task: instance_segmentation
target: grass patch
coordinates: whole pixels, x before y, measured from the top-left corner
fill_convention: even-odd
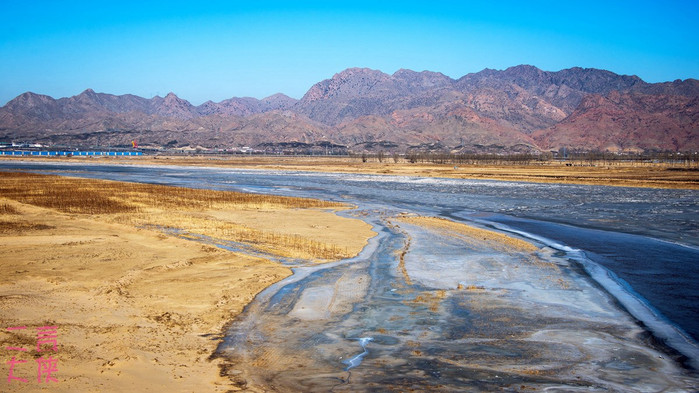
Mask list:
[[[0,233],[5,234],[12,234],[25,232],[39,230],[43,230],[54,229],[55,227],[47,225],[27,222],[5,221],[0,221]]]
[[[0,203],[0,215],[19,215],[20,213],[16,208],[11,205],[4,203]]]

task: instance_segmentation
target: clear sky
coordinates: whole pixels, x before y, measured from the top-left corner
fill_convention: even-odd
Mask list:
[[[346,1],[193,1],[31,1],[0,0],[0,106],[26,90],[58,97],[72,96],[88,88],[111,94],[131,93],[148,98],[173,92],[196,105],[210,99],[217,102],[235,96],[263,97],[280,92],[299,99],[313,84],[349,67],[367,67],[391,73],[401,68],[438,71],[455,78],[487,68],[501,69],[520,64],[531,64],[550,72],[575,66],[607,69],[620,74],[637,75],[649,83],[699,77],[699,1],[660,0],[514,1]]]

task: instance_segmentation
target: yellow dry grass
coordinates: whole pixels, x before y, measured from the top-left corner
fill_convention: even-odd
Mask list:
[[[102,180],[75,178],[19,172],[0,172],[0,190],[4,197],[33,205],[55,209],[67,213],[94,214],[108,214],[138,211],[142,207],[189,209],[216,208],[223,206],[252,207],[317,208],[339,208],[344,206],[338,203],[312,199],[200,189],[194,189],[151,184],[129,183]]]

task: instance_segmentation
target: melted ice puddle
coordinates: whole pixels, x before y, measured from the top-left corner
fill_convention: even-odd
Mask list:
[[[363,352],[357,355],[350,359],[343,361],[343,363],[347,365],[345,372],[361,364],[362,360],[369,353],[365,346],[374,339],[371,337],[363,337],[359,338],[359,342],[363,350]]]

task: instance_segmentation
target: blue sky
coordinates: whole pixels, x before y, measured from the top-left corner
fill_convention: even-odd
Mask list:
[[[637,75],[650,82],[699,77],[699,1],[493,1],[459,1],[400,2],[362,1],[343,2],[211,1],[163,2],[131,1],[2,1],[0,24],[0,106],[26,90],[58,97],[75,95],[87,88],[114,94],[133,93],[148,98],[173,92],[195,104],[238,96],[266,97],[278,91],[299,99],[311,85],[349,67],[367,67],[391,73],[401,68],[438,71],[455,78],[487,68],[501,69],[527,63],[551,71],[577,66],[607,69],[620,74]]]

